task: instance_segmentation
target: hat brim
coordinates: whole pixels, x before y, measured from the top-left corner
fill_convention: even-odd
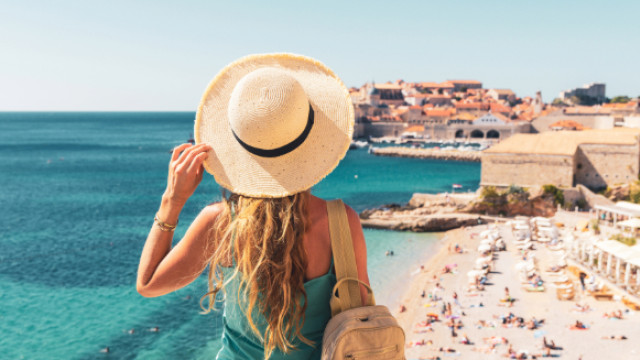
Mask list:
[[[251,197],[283,197],[307,190],[327,176],[338,164],[348,150],[353,132],[354,120],[354,112],[348,89],[336,75],[323,64],[309,57],[290,54],[261,54],[247,56],[232,63],[219,72],[206,89],[197,111],[194,132],[196,143],[208,143],[212,148],[204,165],[206,171],[212,174],[218,184],[234,193]],[[243,148],[234,137],[229,124],[227,109],[231,94],[236,84],[246,75],[255,70],[264,67],[275,67],[285,71],[299,82],[304,90],[314,111],[314,124],[305,141],[293,151],[277,157],[270,158],[254,155]]]

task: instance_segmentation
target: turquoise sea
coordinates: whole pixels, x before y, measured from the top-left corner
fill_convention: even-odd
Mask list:
[[[199,315],[198,299],[206,290],[205,278],[201,277],[190,286],[167,296],[151,299],[140,297],[135,290],[135,279],[139,255],[165,185],[169,149],[189,139],[195,113],[0,113],[0,359],[213,359],[219,346],[221,313]],[[341,198],[357,210],[389,203],[405,203],[414,192],[449,192],[452,183],[462,184],[465,190],[476,190],[480,175],[480,163],[449,162],[412,159],[375,157],[361,149],[349,152],[336,170],[313,189],[314,194],[327,198]],[[369,256],[369,273],[378,302],[392,306],[403,291],[410,273],[431,250],[440,235],[365,230]],[[220,197],[220,190],[210,175],[203,182],[187,205],[181,217],[181,224],[189,223],[202,207]],[[176,231],[176,240],[184,233],[184,224]],[[395,256],[385,256],[385,250],[394,250]],[[108,354],[98,352],[106,346],[112,351]],[[158,332],[147,331],[153,327],[160,327]]]

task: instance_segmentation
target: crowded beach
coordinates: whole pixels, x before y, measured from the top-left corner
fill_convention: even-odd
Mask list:
[[[453,357],[464,359],[537,359],[549,357],[571,359],[600,359],[611,355],[623,360],[640,358],[638,302],[634,292],[640,282],[632,261],[618,258],[615,247],[606,239],[613,230],[604,223],[595,229],[587,223],[590,215],[560,211],[552,218],[534,217],[517,217],[503,221],[448,231],[436,252],[413,275],[409,289],[402,298],[397,316],[406,333],[406,359],[443,359]]]

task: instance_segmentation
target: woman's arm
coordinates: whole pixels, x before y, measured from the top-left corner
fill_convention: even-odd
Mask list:
[[[204,209],[190,226],[182,240],[171,250],[173,231],[164,231],[155,224],[151,228],[141,255],[136,286],[138,291],[141,295],[150,297],[163,295],[183,287],[195,280],[206,267],[210,254],[206,253],[209,230],[220,210],[217,204]],[[202,144],[195,146],[184,144],[175,149],[170,162],[167,189],[163,195],[161,205],[157,215],[160,221],[170,224],[177,224],[180,213],[185,203],[195,190],[202,179],[204,170],[202,164],[207,156],[207,151],[211,149],[208,145]]]
[[[347,215],[350,227],[356,261],[357,270],[359,279],[368,285],[370,285],[367,269],[367,254],[366,245],[361,223],[357,212],[348,206],[345,206],[347,211]],[[360,285],[360,290],[362,302],[363,305],[367,305],[368,291],[363,285]]]

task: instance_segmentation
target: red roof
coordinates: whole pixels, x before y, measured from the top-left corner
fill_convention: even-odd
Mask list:
[[[598,114],[611,114],[611,108],[603,108],[599,106],[575,106],[564,109],[565,114],[579,115]]]
[[[449,80],[447,81],[453,84],[470,85],[479,85],[483,84],[479,81],[475,80]]]
[[[584,130],[585,128],[582,124],[577,122],[573,120],[561,120],[549,125],[549,128],[553,129],[574,130]]]
[[[454,106],[458,109],[483,110],[489,110],[491,105],[487,103],[473,102],[468,103],[464,102],[457,102]]]
[[[426,116],[437,117],[449,117],[451,114],[451,109],[429,109],[424,111],[424,112]]]
[[[490,109],[492,113],[510,113],[512,109],[507,106],[497,103],[491,103],[490,105]]]

